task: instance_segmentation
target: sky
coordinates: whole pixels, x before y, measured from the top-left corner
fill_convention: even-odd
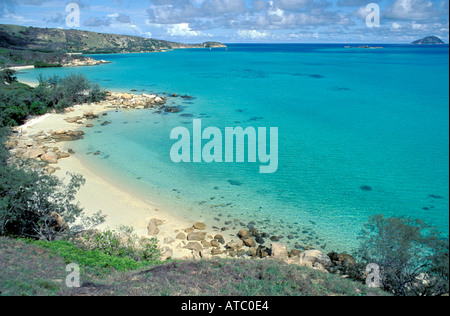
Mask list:
[[[227,43],[408,43],[431,34],[449,43],[449,0],[209,0],[146,0],[142,1],[108,0],[0,0],[0,24],[13,24],[38,27],[74,29],[139,36],[188,43],[198,43],[206,41],[217,41]],[[79,26],[74,27],[67,24],[67,16],[72,13],[65,10],[69,3],[76,3],[79,9]],[[371,3],[375,3],[379,9],[379,15],[374,11],[366,8]],[[379,24],[373,26],[379,16]]]

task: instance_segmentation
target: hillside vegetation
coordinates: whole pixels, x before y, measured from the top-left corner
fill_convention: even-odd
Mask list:
[[[369,296],[389,295],[379,289],[371,289],[362,284],[333,275],[307,268],[290,265],[274,260],[257,261],[253,260],[228,260],[220,259],[208,261],[173,261],[163,264],[159,262],[147,262],[140,267],[116,256],[82,250],[67,242],[48,242],[11,239],[0,237],[0,263],[3,268],[0,274],[0,295],[40,295],[127,296],[145,295],[158,296],[193,296],[202,295],[225,296]],[[81,269],[81,287],[70,289],[65,285],[67,272],[65,272],[66,264],[77,262]]]
[[[17,26],[15,25],[0,25],[0,47],[11,49],[22,49],[47,53],[52,52],[79,53],[117,53],[140,52],[153,52],[181,48],[224,47],[224,45],[214,42],[208,42],[201,44],[184,44],[134,36],[110,34],[76,30],[56,29]]]

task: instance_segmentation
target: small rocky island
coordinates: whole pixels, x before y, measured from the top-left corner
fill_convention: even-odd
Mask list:
[[[424,38],[413,42],[410,44],[415,45],[441,45],[445,44],[441,39],[435,36],[428,36]]]

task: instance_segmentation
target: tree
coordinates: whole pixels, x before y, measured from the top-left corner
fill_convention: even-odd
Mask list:
[[[85,215],[83,210],[79,205],[74,203],[76,193],[85,181],[80,175],[69,174],[70,178],[67,183],[54,176],[46,175],[39,171],[33,170],[25,161],[18,165],[8,164],[9,153],[4,147],[0,145],[0,235],[8,235],[31,238],[35,238],[52,241],[63,235],[74,234],[98,225],[104,221],[104,216],[99,212],[90,217]],[[8,134],[8,130],[0,127],[0,143],[3,144]]]
[[[10,84],[14,82],[17,82],[17,78],[15,75],[16,73],[17,72],[11,69],[5,69],[0,72],[0,84]]]
[[[375,262],[380,268],[382,286],[388,291],[400,296],[408,296],[413,295],[420,296],[441,295],[449,292],[449,248],[448,238],[444,238],[435,228],[426,224],[420,220],[403,217],[386,218],[380,214],[370,218],[364,226],[361,236],[360,255],[367,264]]]

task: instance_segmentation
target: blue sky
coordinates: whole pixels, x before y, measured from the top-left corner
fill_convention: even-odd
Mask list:
[[[270,0],[149,0],[143,1],[104,0],[0,0],[0,24],[16,24],[28,26],[56,28],[66,28],[66,4],[77,3],[80,8],[80,30],[133,35],[190,43],[212,40],[228,43],[243,42],[330,43],[408,43],[419,38],[430,35],[439,36],[444,42],[449,42],[449,0]],[[380,27],[371,28],[366,25],[367,12],[365,7],[370,3],[377,3],[380,8]]]

